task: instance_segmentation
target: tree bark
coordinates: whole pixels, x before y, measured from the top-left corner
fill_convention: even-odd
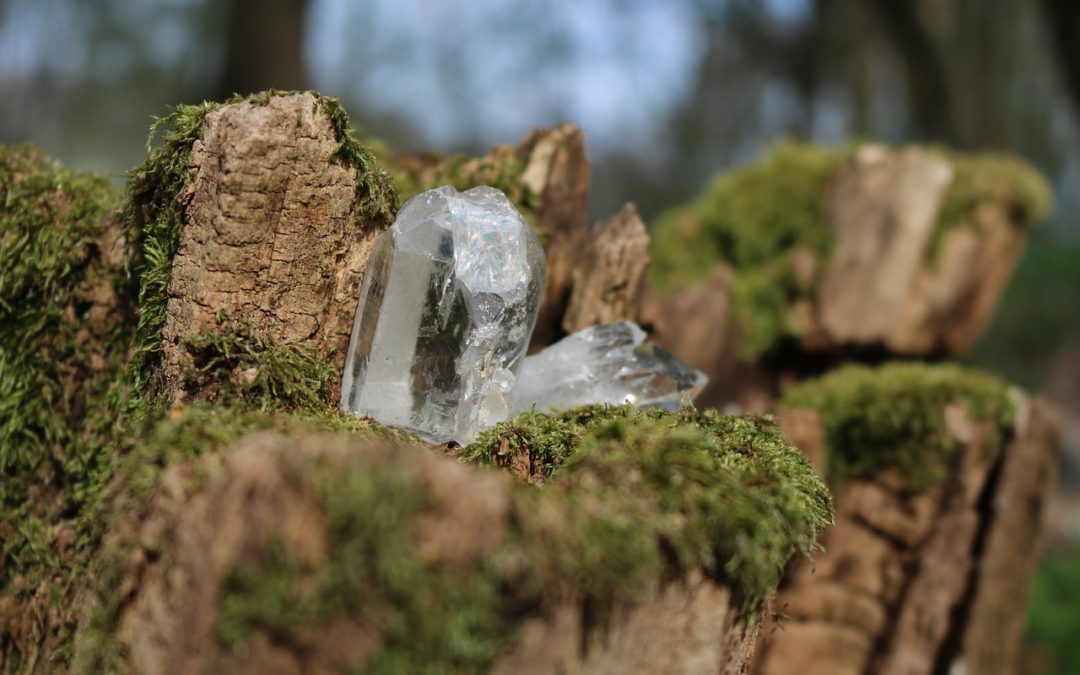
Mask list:
[[[331,358],[339,371],[343,365],[366,261],[377,237],[390,223],[384,219],[366,220],[357,198],[357,172],[334,159],[340,143],[314,95],[271,96],[265,105],[245,102],[229,105],[206,115],[201,138],[191,151],[189,183],[180,198],[185,222],[168,289],[168,313],[163,332],[163,356],[159,376],[164,389],[184,398],[199,395],[186,389],[187,342],[214,327],[221,315],[249,324],[256,333],[287,343],[305,343]]]
[[[590,229],[578,247],[579,256],[572,266],[570,296],[562,321],[562,328],[568,333],[574,333],[594,325],[634,318],[638,312],[645,283],[645,274],[649,262],[648,253],[649,239],[645,226],[632,203],[628,203],[614,216]]]

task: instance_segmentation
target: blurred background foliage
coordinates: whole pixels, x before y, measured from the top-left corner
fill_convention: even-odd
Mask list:
[[[852,138],[926,142],[967,150],[995,150],[1020,155],[1042,170],[1055,190],[1055,211],[1027,248],[992,326],[968,359],[1034,390],[1047,391],[1067,414],[1062,504],[1080,503],[1080,405],[1080,144],[1080,3],[1070,0],[475,0],[467,2],[407,0],[0,0],[0,142],[33,142],[74,168],[102,171],[121,183],[124,171],[142,161],[147,124],[169,106],[269,88],[315,88],[342,99],[365,136],[381,138],[393,148],[480,152],[492,144],[515,141],[531,127],[569,119],[585,130],[594,171],[593,215],[608,215],[627,199],[636,201],[647,220],[693,197],[718,173],[754,159],[780,138],[838,145]],[[1080,548],[1080,509],[1061,507],[1053,540],[1031,607],[1032,672],[1060,673],[1080,671]]]

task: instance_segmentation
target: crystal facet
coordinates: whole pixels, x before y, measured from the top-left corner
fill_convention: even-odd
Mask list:
[[[402,207],[392,227],[379,238],[367,266],[343,376],[341,405],[346,410],[409,429],[430,442],[468,441],[478,432],[510,416],[512,395],[538,312],[546,268],[542,247],[529,225],[500,190],[481,186],[460,193],[448,185],[417,195]]]
[[[666,350],[646,340],[645,332],[634,322],[621,321],[615,323],[596,325],[568,336],[535,355],[525,358],[514,398],[515,413],[528,411],[534,407],[539,411],[592,403],[630,404],[676,409],[686,396],[693,397],[703,389],[708,380],[704,374],[679,360]]]

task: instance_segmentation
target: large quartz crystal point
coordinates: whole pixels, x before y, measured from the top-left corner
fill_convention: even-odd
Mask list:
[[[501,191],[484,185],[461,193],[447,185],[415,196],[402,207],[395,222],[376,244],[366,270],[343,375],[341,405],[346,410],[411,430],[429,442],[468,441],[479,431],[509,417],[516,380],[535,323],[545,279],[545,252],[531,228]]]
[[[668,351],[646,340],[644,330],[629,320],[591,327],[573,334],[525,359],[514,398],[515,413],[528,411],[534,407],[539,411],[596,403],[619,404],[625,403],[675,409],[688,397],[696,396],[707,384],[707,376],[679,360]]]

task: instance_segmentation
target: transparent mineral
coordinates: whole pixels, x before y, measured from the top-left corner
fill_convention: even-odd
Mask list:
[[[527,411],[534,407],[541,413],[552,407],[561,408],[593,403],[628,404],[677,409],[682,401],[699,393],[708,381],[704,374],[679,360],[668,351],[646,340],[645,332],[633,322],[621,321],[615,323],[596,325],[571,335],[524,360],[514,400],[515,413]]]
[[[369,416],[383,423],[404,427],[431,442],[469,441],[477,432],[509,417],[518,374],[536,320],[546,272],[543,249],[528,224],[500,190],[480,186],[460,193],[448,185],[415,196],[403,206],[392,226],[377,242],[365,274],[342,381],[342,407],[356,414]]]

